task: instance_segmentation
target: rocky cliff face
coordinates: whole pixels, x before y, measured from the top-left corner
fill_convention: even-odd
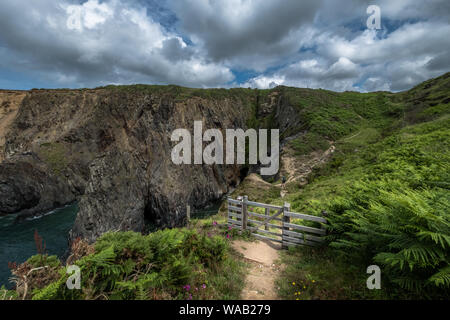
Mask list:
[[[20,212],[20,218],[29,216],[38,215],[61,205],[72,202],[76,199],[75,195],[70,189],[66,180],[52,173],[49,169],[46,163],[34,154],[25,150],[19,141],[18,153],[10,153],[7,160],[3,161],[5,157],[5,146],[7,142],[7,138],[18,114],[23,100],[27,93],[23,91],[0,90],[0,215]],[[17,130],[11,133],[13,136],[18,134]]]
[[[194,121],[203,120],[203,128],[246,128],[247,121],[252,115],[252,106],[256,100],[254,91],[248,89],[225,91],[221,90],[181,92],[179,88],[163,87],[149,87],[143,88],[119,87],[91,90],[35,90],[27,93],[15,117],[4,134],[4,160],[0,166],[0,212],[6,213],[19,212],[26,215],[49,209],[49,204],[62,205],[78,198],[80,210],[70,236],[93,240],[107,230],[143,230],[146,219],[159,226],[173,227],[184,223],[186,206],[202,207],[221,197],[241,181],[241,167],[237,165],[174,165],[170,156],[174,143],[170,141],[171,133],[178,128],[193,129]]]
[[[46,212],[76,200],[76,198],[65,181],[51,174],[46,170],[46,166],[38,159],[30,155],[8,160],[0,164],[0,215],[21,212],[20,218],[36,215]]]
[[[16,116],[22,101],[26,94],[26,92],[22,91],[4,90],[0,90],[0,164],[4,158],[4,152],[5,140],[6,134],[11,124],[15,120]]]

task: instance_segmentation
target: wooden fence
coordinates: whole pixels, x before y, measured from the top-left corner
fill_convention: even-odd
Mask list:
[[[278,206],[249,201],[247,196],[236,199],[228,198],[228,226],[242,230],[249,230],[253,236],[261,239],[274,241],[281,243],[284,248],[289,246],[304,245],[316,246],[320,244],[323,240],[322,236],[326,235],[325,223],[327,224],[326,218],[291,212],[289,203],[285,203],[284,206]],[[319,228],[291,223],[291,219],[297,219],[315,222],[315,224],[320,226]]]

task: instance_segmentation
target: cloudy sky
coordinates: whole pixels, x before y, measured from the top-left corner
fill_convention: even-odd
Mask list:
[[[450,71],[450,0],[382,0],[378,1],[336,0],[72,0],[0,0],[0,88],[10,89],[95,87],[110,84],[131,84],[135,83],[174,84],[193,87],[250,87],[267,88],[279,85],[329,89],[339,91],[349,90],[364,91],[386,90],[397,91],[408,89],[420,82]],[[367,12],[368,5],[377,5],[381,12],[381,24],[378,30],[368,28],[367,21],[373,12]]]

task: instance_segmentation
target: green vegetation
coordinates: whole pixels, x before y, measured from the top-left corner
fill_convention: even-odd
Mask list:
[[[309,132],[294,140],[293,140],[291,144],[297,156],[298,155],[303,155],[311,153],[311,152],[320,150],[323,151],[330,147],[330,143],[317,134]]]
[[[40,267],[44,265],[45,265],[51,268],[55,268],[60,267],[61,263],[57,256],[53,255],[51,256],[40,254],[38,254],[31,257],[27,260],[27,263],[31,265],[31,267],[36,268]]]
[[[289,197],[295,211],[317,214],[324,210],[328,212],[330,224],[329,247],[322,255],[317,254],[311,265],[304,261],[289,266],[282,278],[284,283],[307,280],[306,276],[315,277],[324,292],[333,292],[335,285],[326,280],[330,274],[340,279],[347,279],[345,270],[355,270],[356,278],[341,285],[345,288],[355,288],[354,282],[359,279],[359,290],[349,291],[344,289],[337,297],[342,298],[375,297],[364,289],[365,267],[375,263],[382,267],[384,298],[448,298],[450,283],[450,200],[449,185],[450,159],[450,118],[445,116],[436,120],[403,128],[395,134],[357,152],[352,152],[355,141],[341,141],[340,146],[341,153],[325,166],[317,170],[311,178],[311,183],[301,190],[293,188]],[[367,140],[378,135],[368,134]],[[287,290],[285,296],[293,293]],[[288,260],[298,256],[293,254]],[[322,293],[318,297],[328,297]],[[331,257],[327,264],[327,255]],[[304,259],[305,253],[299,254]]]
[[[14,300],[18,298],[18,296],[17,292],[13,290],[8,290],[4,285],[0,287],[0,300]]]
[[[307,178],[308,184],[291,183],[287,185],[288,195],[282,200],[291,203],[293,211],[315,215],[327,212],[330,224],[327,247],[317,249],[302,248],[283,252],[282,260],[287,266],[280,276],[278,283],[281,297],[291,299],[374,299],[448,298],[450,290],[450,115],[450,73],[426,82],[407,92],[395,94],[384,92],[362,94],[353,92],[337,93],[321,90],[281,88],[299,112],[300,123],[286,131],[284,136],[300,135],[288,143],[298,157],[308,156],[312,151],[326,150],[332,140],[337,150],[324,166],[315,167]],[[251,194],[251,200],[277,204],[281,204],[279,194],[265,191],[256,192],[258,185],[241,185],[238,189],[239,194]],[[366,289],[366,268],[374,263],[382,268],[382,290],[372,291]],[[298,220],[293,223],[314,224]],[[305,286],[305,291],[298,287],[300,283]]]
[[[40,146],[39,154],[48,165],[53,172],[58,175],[61,175],[63,171],[68,165],[68,160],[66,156],[66,150],[64,144],[60,143],[45,143]]]
[[[364,94],[353,92],[338,93],[327,91],[279,87],[273,90],[245,91],[253,115],[249,121],[249,127],[274,126],[274,113],[264,117],[259,116],[260,104],[268,101],[269,93],[278,90],[296,110],[299,120],[283,133],[283,137],[299,135],[288,143],[297,156],[308,156],[311,152],[325,150],[333,143],[337,149],[329,163],[314,169],[308,177],[308,185],[288,184],[288,195],[281,201],[278,187],[249,178],[237,188],[233,195],[248,195],[252,200],[277,204],[286,201],[291,203],[293,211],[316,215],[324,211],[328,212],[329,225],[328,246],[320,249],[301,248],[287,251],[281,255],[286,266],[278,281],[281,297],[291,299],[303,299],[448,298],[450,290],[450,195],[449,191],[450,171],[450,118],[449,114],[450,73],[438,78],[430,80],[406,92],[396,94],[381,92]],[[366,267],[374,263],[382,268],[382,291],[366,290]],[[203,93],[220,98],[226,90],[212,91]],[[195,96],[195,91],[182,93]],[[250,97],[256,97],[256,104]]]
[[[359,259],[366,263],[373,262],[384,266],[386,282],[398,285],[404,289],[417,292],[424,296],[440,293],[440,289],[450,288],[450,197],[448,180],[450,169],[450,118],[444,117],[431,123],[427,123],[405,128],[398,133],[370,147],[360,155],[359,171],[360,177],[342,188],[341,195],[333,200],[328,207],[331,214],[331,245],[352,256],[353,260]]]
[[[281,253],[281,262],[286,266],[277,280],[276,285],[280,288],[279,292],[280,298],[287,300],[313,300],[318,299],[322,300],[337,299],[386,299],[388,296],[385,290],[368,290],[366,286],[367,275],[364,266],[349,264],[344,260],[339,258],[335,252],[326,248],[295,247]]]
[[[174,85],[151,85],[137,84],[135,85],[112,85],[96,88],[97,89],[104,89],[112,91],[126,92],[130,93],[141,92],[169,97],[175,100],[175,102],[182,102],[187,99],[197,97],[212,100],[239,99],[242,101],[255,98],[255,90],[242,88],[234,88],[228,89],[218,88],[206,89],[190,88]]]
[[[281,87],[283,94],[288,99],[290,104],[296,108],[300,121],[298,126],[292,127],[284,133],[284,137],[290,136],[298,132],[307,132],[313,137],[319,136],[327,140],[335,141],[355,131],[359,128],[370,125],[371,127],[382,128],[390,124],[403,110],[391,100],[392,94],[383,92],[362,94],[363,93],[351,92],[337,93],[324,90],[316,90]],[[313,145],[318,139],[310,139]]]
[[[35,300],[62,299],[237,299],[242,291],[244,263],[232,258],[233,253],[230,249],[229,240],[232,236],[232,231],[224,231],[217,227],[212,227],[208,232],[191,229],[168,229],[145,235],[133,232],[114,232],[106,233],[91,246],[79,239],[73,244],[70,264],[77,265],[81,270],[81,290],[68,290],[66,284],[69,276],[56,258],[37,255],[32,257],[25,263],[19,266],[12,267],[14,273],[20,280],[22,274],[30,274],[31,268],[45,267],[41,270],[34,270],[33,277],[28,277],[28,293],[22,293],[19,279],[16,295],[13,291],[5,291],[5,297],[24,296]]]
[[[192,97],[213,99],[238,99],[252,111],[247,125],[254,128],[275,126],[275,112],[261,116],[259,108],[268,101],[270,92],[278,91],[299,115],[282,134],[284,138],[296,135],[288,144],[300,159],[307,158],[312,152],[327,150],[332,143],[337,149],[327,163],[314,168],[307,178],[308,184],[294,182],[287,185],[287,195],[281,200],[279,187],[253,176],[248,177],[234,192],[233,196],[248,195],[251,200],[276,204],[290,202],[292,211],[314,215],[326,212],[329,222],[326,246],[318,248],[296,248],[283,252],[281,259],[286,266],[281,273],[277,283],[281,297],[287,299],[419,299],[427,298],[449,299],[450,290],[450,73],[401,93],[376,92],[364,94],[353,92],[336,93],[328,91],[279,87],[273,90],[223,89],[192,89],[175,86],[109,86],[107,90],[146,91],[167,94],[177,101]],[[25,296],[36,299],[237,299],[242,288],[244,264],[233,257],[228,238],[237,236],[233,232],[212,227],[214,220],[225,221],[223,206],[218,216],[192,222],[195,228],[158,231],[146,236],[130,232],[105,234],[90,250],[87,246],[73,261],[82,268],[83,279],[82,290],[70,291],[64,286],[68,276],[64,267],[47,257],[47,278],[37,282]],[[56,172],[61,172],[64,162],[64,148],[60,145],[41,145],[41,154]],[[382,273],[382,290],[366,289],[367,267],[374,264],[380,265]],[[32,257],[22,269],[28,272],[42,264],[42,257]],[[1,288],[0,298],[16,298],[25,294],[19,290],[9,291]]]
[[[371,127],[361,127],[336,142],[337,151],[332,159],[324,166],[315,169],[309,177],[309,184],[302,188],[292,185],[288,187],[290,193],[287,198],[295,211],[317,215],[326,210],[330,223],[328,240],[330,247],[319,252],[302,251],[285,253],[285,259],[289,265],[279,281],[285,284],[315,278],[320,288],[304,293],[304,297],[328,298],[330,292],[334,292],[331,296],[338,298],[449,298],[450,286],[450,157],[449,76],[445,75],[438,79],[431,80],[407,92],[389,98],[389,109],[382,113],[386,120],[370,121]],[[380,296],[365,290],[365,267],[377,263],[382,269],[382,288]],[[285,285],[284,296],[293,298],[293,289]],[[447,101],[445,105],[432,105],[436,100]],[[330,275],[340,280],[338,285],[329,279]],[[293,262],[301,256],[302,262]]]

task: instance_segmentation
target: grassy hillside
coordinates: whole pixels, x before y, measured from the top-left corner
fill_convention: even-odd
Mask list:
[[[279,181],[274,182],[272,187],[255,183],[255,179],[244,182],[233,195],[249,195],[252,200],[276,204],[291,203],[293,211],[315,215],[327,212],[330,223],[327,247],[316,250],[304,248],[283,253],[283,259],[287,267],[279,280],[282,296],[287,299],[312,298],[435,298],[448,297],[450,282],[449,252],[450,240],[450,73],[437,78],[429,80],[406,92],[396,94],[381,92],[363,94],[354,92],[337,93],[326,91],[281,87],[290,104],[297,109],[300,121],[285,132],[284,136],[295,136],[284,147],[294,150],[299,164],[308,161],[315,152],[326,150],[332,143],[336,149],[327,164],[315,166],[307,176],[307,183],[296,181],[287,184],[287,193],[283,200],[274,188]],[[383,290],[366,290],[366,268],[374,263],[382,268]],[[298,220],[293,223],[314,224]]]
[[[357,123],[348,122],[344,127],[344,116],[337,121],[333,137],[326,133],[327,138],[335,138],[336,151],[331,160],[324,166],[315,168],[308,178],[308,183],[305,187],[294,183],[288,186],[288,193],[285,200],[291,203],[294,211],[317,215],[326,210],[330,221],[329,240],[330,247],[321,251],[304,249],[290,252],[283,256],[288,266],[280,282],[285,298],[299,298],[297,288],[285,284],[305,282],[315,279],[315,285],[311,286],[303,293],[303,297],[338,298],[448,298],[450,283],[450,117],[449,113],[450,79],[449,74],[429,81],[409,91],[395,95],[383,93],[368,94],[362,101],[380,101],[381,109],[376,112],[370,111],[370,103],[359,111],[364,119]],[[375,293],[365,289],[365,269],[373,263],[382,267],[383,290]],[[304,140],[296,142],[304,150],[311,150],[307,143],[318,143]],[[340,99],[350,95],[359,95],[345,92]],[[335,123],[329,123],[331,132]],[[314,130],[317,135],[322,135],[318,130]],[[273,202],[280,201],[274,197]]]
[[[383,274],[384,293],[389,297],[447,297],[450,283],[449,255],[450,239],[450,194],[449,190],[450,154],[450,117],[446,115],[429,122],[405,127],[394,134],[366,147],[361,147],[361,135],[356,142],[351,139],[340,144],[340,152],[325,166],[315,171],[306,187],[302,189],[291,186],[287,201],[291,202],[295,211],[317,215],[326,210],[331,224],[329,239],[331,247],[322,256],[316,257],[307,269],[313,274],[329,272],[328,276],[343,278],[338,273],[361,275],[349,282],[355,287],[364,288],[366,267],[375,264],[382,266]],[[305,266],[301,263],[298,270],[290,271],[293,277],[305,272]],[[326,262],[330,254],[335,258],[336,266]],[[358,144],[359,151],[354,152],[354,144]],[[332,291],[337,288],[327,287]],[[353,298],[355,293],[348,294]]]
[[[290,102],[297,110],[301,122],[299,126],[291,128],[291,130],[284,135],[287,136],[300,131],[307,131],[307,135],[314,135],[323,137],[334,141],[349,134],[364,125],[370,124],[375,127],[379,128],[384,127],[390,123],[401,111],[398,105],[392,101],[392,94],[383,92],[362,94],[357,92],[349,92],[339,93],[323,90],[314,90],[291,88],[283,88],[283,92],[288,98]]]

